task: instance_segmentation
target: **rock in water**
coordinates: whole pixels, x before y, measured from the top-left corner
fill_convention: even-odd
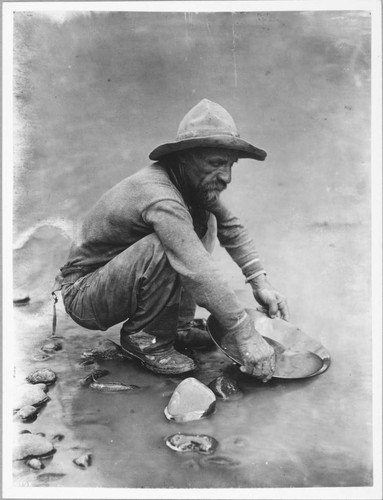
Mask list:
[[[31,405],[28,405],[23,407],[17,412],[16,417],[23,421],[29,421],[34,420],[37,415],[37,411],[38,411],[36,407]]]
[[[178,422],[185,422],[193,420],[197,420],[208,416],[214,412],[216,403],[216,398],[214,394],[209,388],[193,377],[186,378],[177,386],[172,395],[167,407],[165,408],[164,412],[167,419]]]
[[[18,410],[26,406],[38,406],[44,403],[49,400],[48,396],[46,394],[47,389],[45,384],[21,384],[20,386],[16,387],[13,404],[13,409]]]
[[[73,460],[73,463],[77,466],[82,469],[86,469],[87,467],[91,465],[92,457],[93,456],[89,453],[86,453]]]
[[[35,361],[44,361],[52,357],[49,354],[45,353],[37,353],[31,358]]]
[[[48,385],[54,383],[57,377],[55,372],[50,369],[46,368],[43,368],[35,371],[26,378],[27,382],[34,384],[43,383]]]
[[[86,359],[92,358],[105,359],[114,359],[119,357],[123,357],[123,352],[120,346],[111,340],[107,339],[107,340],[100,341],[98,345],[91,350],[90,351],[86,351],[81,354],[81,358]]]
[[[241,396],[241,392],[236,382],[224,376],[220,376],[209,383],[208,387],[213,391],[216,396],[221,398],[225,400],[232,398]]]
[[[60,342],[53,340],[49,340],[48,342],[44,344],[41,348],[42,351],[49,353],[53,353],[62,349],[62,345]]]
[[[28,460],[27,460],[26,464],[31,468],[35,470],[40,470],[45,468],[45,466],[41,460],[37,458],[32,458]]]
[[[95,369],[88,374],[80,380],[80,385],[85,386],[87,386],[98,379],[109,374],[109,371],[105,369]]]
[[[127,385],[123,383],[119,382],[102,383],[96,382],[98,381],[94,381],[89,384],[89,387],[93,389],[101,392],[112,393],[118,392],[129,391],[140,389],[140,387],[133,385]]]
[[[61,442],[64,438],[65,436],[62,434],[57,434],[53,436],[52,441],[55,442]]]
[[[212,454],[217,449],[218,443],[215,439],[207,435],[197,435],[177,433],[166,438],[166,445],[171,449],[175,451],[183,453],[188,452],[197,452],[203,454]]]
[[[17,436],[16,441],[13,452],[13,460],[20,460],[32,457],[44,456],[52,453],[55,449],[52,443],[47,439],[41,436],[34,434],[22,434]]]

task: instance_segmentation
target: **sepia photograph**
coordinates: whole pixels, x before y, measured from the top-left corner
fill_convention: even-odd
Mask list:
[[[381,2],[376,0],[319,2],[278,0],[235,2],[3,2],[3,498],[310,498],[379,499],[382,494],[382,421],[381,140]]]

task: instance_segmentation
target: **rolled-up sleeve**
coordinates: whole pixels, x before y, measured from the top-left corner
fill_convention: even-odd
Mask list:
[[[219,200],[214,207],[213,212],[217,220],[217,235],[222,247],[224,247],[231,257],[241,269],[247,281],[262,273],[266,273],[253,240],[248,231],[241,223],[238,217],[234,216],[226,206]]]

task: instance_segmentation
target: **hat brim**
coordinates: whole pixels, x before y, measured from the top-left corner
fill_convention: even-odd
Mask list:
[[[217,136],[201,137],[195,137],[170,143],[163,144],[157,147],[150,153],[149,158],[152,160],[158,160],[164,156],[184,150],[200,147],[206,147],[228,149],[236,151],[238,154],[238,158],[248,158],[262,161],[266,158],[267,154],[265,151],[254,146],[244,140],[234,136],[218,135]]]

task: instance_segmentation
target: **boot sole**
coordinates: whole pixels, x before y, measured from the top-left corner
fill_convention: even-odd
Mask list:
[[[140,361],[141,365],[147,369],[157,374],[171,375],[175,375],[184,373],[192,371],[196,368],[195,364],[192,368],[187,368],[175,370],[173,369],[165,369],[158,368],[142,360],[140,356],[125,350],[124,347],[120,346],[123,352],[123,356],[128,359],[132,360],[136,360]]]

